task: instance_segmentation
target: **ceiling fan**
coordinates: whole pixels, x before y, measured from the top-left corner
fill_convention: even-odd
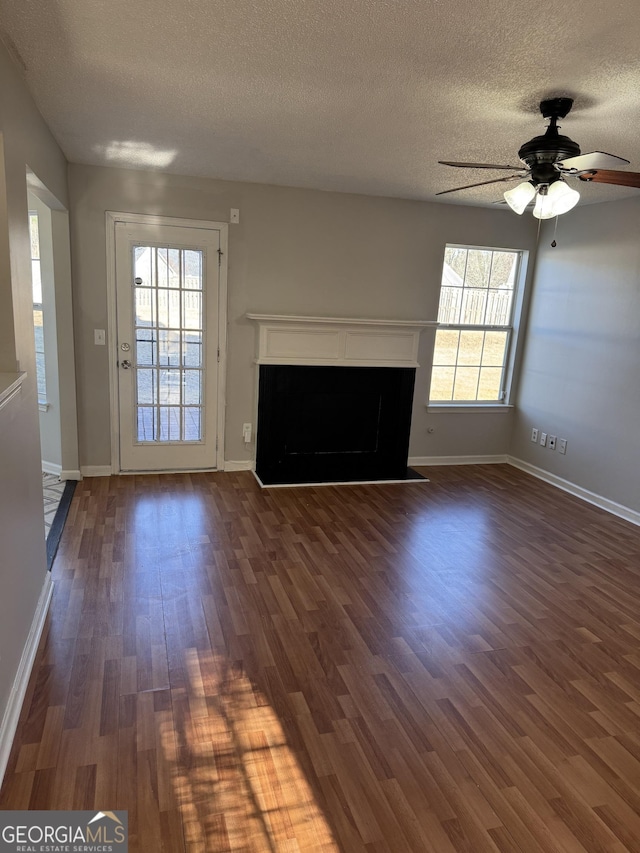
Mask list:
[[[527,206],[536,198],[533,214],[537,219],[548,219],[566,212],[576,205],[580,197],[579,192],[568,185],[565,178],[576,178],[584,182],[593,182],[640,188],[640,173],[620,171],[611,167],[630,164],[628,160],[599,151],[581,155],[578,144],[558,132],[558,121],[568,114],[573,104],[573,98],[559,97],[541,101],[540,108],[543,117],[550,120],[545,134],[535,137],[522,145],[517,153],[522,165],[515,166],[480,163],[438,161],[442,165],[474,169],[507,170],[514,173],[508,176],[454,188],[436,193],[440,195],[495,183],[524,179],[520,184],[504,193],[505,200],[514,212],[522,214]]]

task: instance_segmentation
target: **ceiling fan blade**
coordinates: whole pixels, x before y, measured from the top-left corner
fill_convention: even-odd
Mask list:
[[[640,173],[598,169],[599,170],[590,170],[582,173],[577,176],[581,181],[609,184],[621,186],[640,188]]]
[[[482,163],[462,162],[442,161],[438,161],[439,164],[456,167],[482,169],[491,169],[508,170],[512,171],[527,168],[524,166],[518,166],[502,165]]]
[[[619,166],[628,165],[630,161],[604,152],[596,151],[566,159],[558,162],[558,165],[564,169],[579,170],[606,169]]]
[[[519,173],[514,175],[509,176],[472,184],[459,187],[439,192],[435,194],[436,196],[468,189],[471,188],[492,184],[499,182],[504,182],[521,178],[523,174]]]

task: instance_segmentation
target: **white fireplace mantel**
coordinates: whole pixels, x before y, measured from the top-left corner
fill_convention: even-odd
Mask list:
[[[418,350],[420,333],[424,328],[437,325],[437,321],[416,321],[326,317],[312,317],[247,313],[246,317],[258,324],[257,364],[265,364],[418,367]]]

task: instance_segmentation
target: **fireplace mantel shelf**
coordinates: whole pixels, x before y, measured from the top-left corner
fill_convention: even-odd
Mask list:
[[[260,364],[288,364],[313,365],[419,367],[417,358],[420,333],[424,328],[437,325],[437,321],[422,321],[329,317],[314,317],[247,313],[245,317],[257,323],[259,330],[256,362]]]

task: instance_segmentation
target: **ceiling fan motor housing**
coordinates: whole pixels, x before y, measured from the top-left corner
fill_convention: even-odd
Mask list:
[[[569,98],[557,98],[541,101],[540,110],[543,116],[551,120],[545,134],[535,137],[524,144],[518,151],[518,156],[531,170],[531,177],[536,185],[543,183],[552,183],[560,178],[559,171],[554,167],[556,163],[568,158],[578,156],[581,152],[579,145],[566,136],[559,134],[557,124],[558,118],[564,118],[571,108],[573,100]]]

